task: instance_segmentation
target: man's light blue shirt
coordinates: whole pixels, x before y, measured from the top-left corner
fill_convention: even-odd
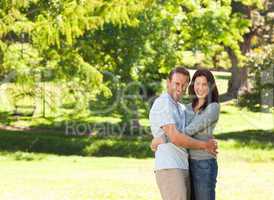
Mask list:
[[[157,137],[164,136],[165,133],[161,127],[165,125],[171,124],[175,124],[178,131],[184,132],[185,126],[185,107],[181,103],[174,101],[168,93],[164,93],[159,97],[155,100],[150,111],[149,116],[150,124],[153,137]],[[164,144],[159,145],[155,154],[155,170],[176,168],[181,169],[189,169],[188,160],[188,154],[186,149],[177,146],[169,142]]]

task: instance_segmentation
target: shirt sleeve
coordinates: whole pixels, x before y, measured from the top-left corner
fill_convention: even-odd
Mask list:
[[[185,133],[191,136],[207,128],[213,124],[214,123],[218,121],[219,117],[220,107],[218,103],[210,103],[206,108],[206,109],[199,114],[195,116],[191,122],[189,123],[185,129]]]
[[[150,111],[149,118],[152,130],[152,134],[156,137],[159,136],[163,133],[165,133],[160,129],[164,126],[170,124],[176,124],[175,120],[172,113],[172,108],[171,103],[167,100],[169,99],[162,98],[160,99],[156,99]],[[162,133],[160,134],[158,134],[160,132]]]
[[[192,105],[191,104],[187,104],[189,105],[186,105],[185,114],[185,129],[188,125],[189,124],[190,124],[193,119],[195,115],[195,114],[192,109]]]

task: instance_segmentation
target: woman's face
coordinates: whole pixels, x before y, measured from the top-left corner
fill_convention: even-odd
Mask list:
[[[196,78],[194,82],[194,89],[195,93],[199,99],[201,98],[205,99],[209,92],[209,87],[208,82],[205,76],[200,76],[196,77]]]

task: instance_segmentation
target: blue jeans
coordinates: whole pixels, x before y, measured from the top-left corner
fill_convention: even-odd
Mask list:
[[[192,200],[215,200],[215,190],[217,179],[218,167],[216,159],[198,160],[190,159],[189,162],[190,166],[191,182],[192,188],[192,192],[191,197],[192,195]]]

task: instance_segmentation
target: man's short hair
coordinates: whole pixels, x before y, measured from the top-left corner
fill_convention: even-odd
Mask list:
[[[172,80],[172,78],[175,73],[179,73],[184,75],[188,77],[188,81],[190,81],[190,74],[188,70],[186,68],[182,67],[177,67],[172,70],[170,72],[168,76],[168,79],[171,80]]]

